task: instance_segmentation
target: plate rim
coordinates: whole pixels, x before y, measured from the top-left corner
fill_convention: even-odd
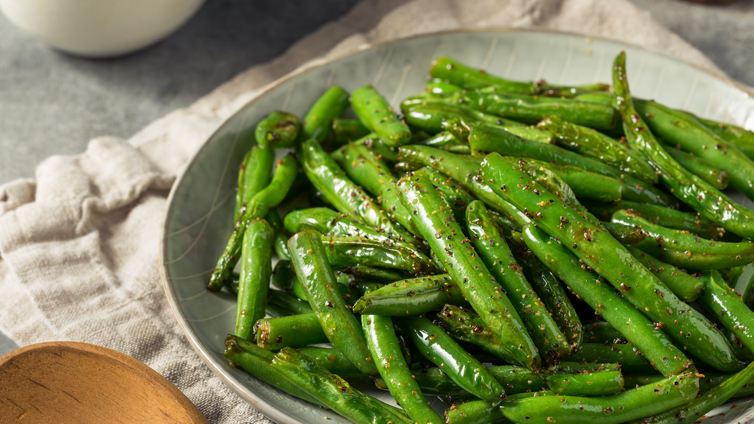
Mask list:
[[[241,381],[221,369],[221,364],[214,359],[209,351],[200,341],[183,314],[180,312],[176,297],[168,277],[166,248],[168,234],[167,227],[168,219],[173,213],[175,191],[183,181],[187,172],[210,143],[229,123],[253,103],[281,85],[311,70],[325,66],[333,62],[362,51],[408,40],[452,34],[484,32],[509,32],[554,34],[560,36],[583,37],[612,43],[642,50],[659,55],[669,60],[689,66],[723,82],[743,93],[750,99],[754,100],[754,94],[748,88],[726,76],[658,50],[604,36],[599,36],[547,28],[522,28],[499,26],[489,26],[474,28],[460,28],[406,35],[373,42],[368,42],[326,59],[322,58],[312,60],[263,87],[256,96],[246,102],[221,122],[217,126],[182,168],[171,188],[161,223],[159,241],[159,271],[163,287],[171,309],[180,327],[190,344],[213,372],[232,390],[243,399],[252,404],[257,411],[280,424],[306,424],[284,412],[274,405],[261,398],[255,393],[243,385]]]

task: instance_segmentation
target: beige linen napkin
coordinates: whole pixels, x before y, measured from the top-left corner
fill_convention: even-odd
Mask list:
[[[199,407],[211,423],[267,422],[266,418],[240,399],[207,368],[185,339],[166,301],[158,271],[158,236],[171,182],[198,147],[223,120],[255,96],[267,84],[310,61],[327,59],[367,43],[419,33],[458,28],[501,26],[540,27],[578,32],[632,42],[711,69],[717,69],[699,52],[661,26],[646,13],[625,0],[473,0],[365,0],[337,22],[328,24],[290,48],[285,54],[267,64],[251,68],[186,109],[173,112],[150,125],[128,140],[105,137],[92,140],[86,152],[77,156],[54,156],[43,162],[36,171],[36,180],[19,180],[0,187],[0,328],[21,346],[51,340],[83,341],[109,347],[133,356],[168,378]]]

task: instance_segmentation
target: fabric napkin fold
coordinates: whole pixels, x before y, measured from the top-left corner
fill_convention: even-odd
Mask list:
[[[50,157],[37,168],[35,180],[23,179],[0,186],[0,329],[20,345],[56,340],[82,341],[107,347],[129,354],[159,372],[186,394],[213,423],[261,423],[270,421],[226,387],[194,352],[178,326],[166,300],[158,270],[158,237],[171,183],[195,151],[221,122],[257,95],[263,87],[287,73],[313,61],[327,60],[368,43],[421,33],[462,28],[499,27],[541,27],[615,39],[644,46],[715,71],[720,71],[702,54],[626,0],[477,0],[468,3],[461,0],[365,0],[337,22],[330,23],[295,44],[283,55],[266,64],[249,69],[184,110],[178,110],[152,123],[128,140],[106,137],[94,139],[82,155]]]

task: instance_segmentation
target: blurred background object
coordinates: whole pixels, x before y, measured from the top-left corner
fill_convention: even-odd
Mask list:
[[[169,35],[181,26],[198,10],[204,0],[5,0],[0,0],[0,9],[8,20],[24,31],[54,48],[76,55],[95,58],[112,57],[130,53],[150,45]]]

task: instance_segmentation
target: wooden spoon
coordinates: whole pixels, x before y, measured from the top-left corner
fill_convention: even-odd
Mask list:
[[[0,422],[5,423],[174,423],[208,424],[207,420],[188,398],[167,380],[156,372],[134,358],[113,350],[91,344],[72,342],[50,342],[28,346],[14,351],[0,358]]]

